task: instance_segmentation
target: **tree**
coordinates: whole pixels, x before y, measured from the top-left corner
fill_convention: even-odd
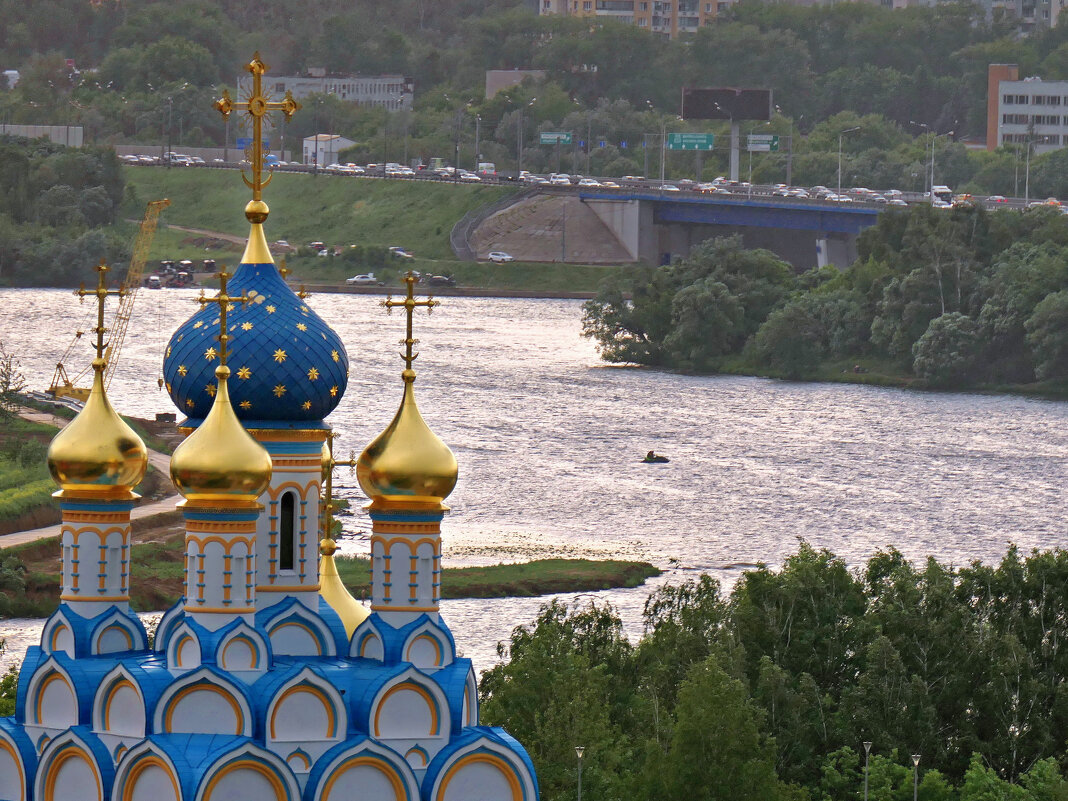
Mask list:
[[[750,358],[761,365],[765,365],[789,378],[796,379],[809,375],[817,368],[823,355],[825,334],[824,329],[802,302],[794,301],[772,312],[757,332],[748,350]]]
[[[25,379],[13,354],[7,352],[0,340],[0,420],[9,419],[16,415],[20,406],[20,394],[26,387]]]
[[[660,796],[671,801],[740,801],[759,798],[771,801],[781,795],[774,767],[774,743],[762,733],[763,713],[750,699],[742,681],[728,675],[720,663],[718,655],[713,654],[689,670],[680,688],[674,732],[668,752],[658,764],[654,764],[662,790]]]
[[[1034,353],[1035,361],[1035,374],[1041,380],[1056,379],[1068,377],[1068,290],[1062,290],[1048,295],[1036,305],[1033,313],[1026,323],[1027,341]]]
[[[933,319],[927,330],[913,346],[913,373],[935,386],[957,386],[970,383],[973,374],[978,353],[978,324],[969,317],[958,312],[952,312]]]

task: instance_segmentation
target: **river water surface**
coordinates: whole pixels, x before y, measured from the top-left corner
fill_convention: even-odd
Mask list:
[[[799,537],[859,565],[878,550],[892,545],[914,560],[933,555],[950,564],[997,560],[1011,541],[1026,549],[1064,545],[1068,404],[1014,397],[918,392],[848,385],[791,383],[743,377],[698,377],[603,365],[580,331],[581,301],[448,298],[431,314],[418,316],[417,394],[425,419],[456,453],[461,475],[442,529],[446,564],[486,564],[562,555],[647,559],[668,571],[645,588],[596,593],[619,607],[631,636],[639,636],[641,606],[651,586],[707,571],[729,584],[747,564],[777,563],[796,549]],[[388,424],[399,401],[403,315],[386,316],[379,296],[315,295],[308,302],[344,338],[350,359],[349,389],[329,421],[341,432],[336,452],[359,451]],[[142,291],[109,395],[122,413],[149,417],[175,408],[156,384],[164,346],[174,328],[194,312],[192,290]],[[95,322],[67,291],[0,290],[4,313],[0,339],[18,358],[31,386],[43,389],[77,328],[87,331]],[[446,601],[442,608],[461,649],[484,670],[496,661],[495,646],[516,624],[530,621],[543,599]],[[359,510],[364,500],[353,476],[341,471],[335,485],[357,512],[344,519],[348,552],[367,552],[369,523]],[[39,635],[39,621],[0,621],[13,660]],[[88,363],[92,355],[87,332],[67,364]],[[639,461],[650,448],[670,456],[670,464],[646,465]]]

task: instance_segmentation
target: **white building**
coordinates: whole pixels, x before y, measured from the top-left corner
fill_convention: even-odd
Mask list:
[[[355,142],[339,135],[333,134],[317,134],[303,139],[303,157],[302,162],[306,165],[317,165],[321,167],[336,163],[340,152],[352,146]]]
[[[410,110],[412,106],[414,87],[412,82],[400,74],[371,76],[361,75],[328,75],[323,69],[311,68],[307,76],[273,76],[264,84],[265,91],[270,91],[275,99],[279,99],[289,90],[297,101],[316,93],[333,95],[344,101],[363,105],[383,107],[393,111]],[[252,78],[249,74],[238,78],[237,85],[242,97],[251,91]]]
[[[1033,77],[1015,81],[1003,80],[998,82],[997,101],[997,124],[996,145],[1009,144],[1032,144],[1035,153],[1047,152],[1068,145],[1068,81],[1045,81]]]

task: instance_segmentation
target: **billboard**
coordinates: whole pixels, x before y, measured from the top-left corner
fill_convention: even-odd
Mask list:
[[[682,119],[743,120],[766,121],[771,119],[773,107],[771,90],[750,88],[691,88],[682,89]]]

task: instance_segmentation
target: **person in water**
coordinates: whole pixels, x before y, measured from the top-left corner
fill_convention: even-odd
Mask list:
[[[657,458],[655,453],[652,449],[647,454],[645,458],[646,461],[652,461]]]

